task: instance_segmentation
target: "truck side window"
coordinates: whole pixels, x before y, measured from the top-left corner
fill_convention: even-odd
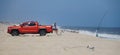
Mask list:
[[[35,23],[34,22],[30,22],[29,26],[35,26]]]

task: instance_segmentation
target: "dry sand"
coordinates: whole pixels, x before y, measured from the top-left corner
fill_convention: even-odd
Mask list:
[[[45,36],[39,36],[39,34],[28,34],[17,36],[12,37],[11,35],[7,33],[7,25],[1,24],[0,25],[0,55],[120,55],[120,41],[118,40],[111,40],[100,38],[99,38],[92,36],[81,34],[73,33],[69,32],[65,32],[61,34],[63,35],[58,35],[58,36],[55,34],[48,34]]]

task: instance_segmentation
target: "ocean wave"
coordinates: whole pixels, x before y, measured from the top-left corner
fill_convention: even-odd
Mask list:
[[[85,34],[89,35],[96,36],[96,33],[95,32],[91,32],[86,30],[79,30],[80,35],[81,34]]]
[[[97,33],[98,35],[98,37],[102,38],[115,39],[120,39],[120,35],[112,34],[102,33],[98,33],[85,30],[76,30],[66,29],[66,31],[72,32],[76,33],[89,35],[97,37],[96,36]]]
[[[85,34],[89,35],[96,36],[97,33],[99,35],[97,36],[101,38],[105,38],[116,39],[120,39],[120,35],[112,34],[102,33],[98,33],[89,31],[83,30],[79,30],[80,35],[81,34]]]
[[[117,34],[118,30],[116,33],[116,30],[112,30],[110,29],[106,31],[106,28],[104,32],[104,30],[100,30],[98,31],[100,32],[96,33],[95,29],[96,30],[95,28],[91,30],[89,29],[80,29],[78,30],[74,29],[70,29],[70,27],[66,28],[64,28],[60,27],[60,28],[65,30],[69,32],[72,32],[81,34],[90,35],[96,37],[96,35],[97,33],[97,37],[103,38],[114,39],[120,39],[120,34],[118,32]],[[110,30],[110,31],[109,32],[109,30]]]
[[[99,33],[99,37],[104,38],[116,39],[120,39],[120,35],[110,34],[103,33]]]

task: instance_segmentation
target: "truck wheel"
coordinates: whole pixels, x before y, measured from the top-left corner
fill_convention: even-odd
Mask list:
[[[12,36],[19,36],[19,32],[17,30],[13,30],[11,33]]]
[[[40,30],[39,34],[41,35],[39,36],[45,36],[46,34],[46,30]]]

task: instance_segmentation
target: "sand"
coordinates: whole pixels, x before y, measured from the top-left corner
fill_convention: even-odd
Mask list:
[[[0,55],[120,55],[120,40],[112,40],[101,38],[96,37],[88,35],[75,33],[67,32],[62,33],[62,35],[56,35],[55,33],[51,34],[47,34],[46,36],[39,36],[39,34],[27,34],[18,36],[14,36],[14,37],[7,33],[7,27],[10,25],[0,24]]]

